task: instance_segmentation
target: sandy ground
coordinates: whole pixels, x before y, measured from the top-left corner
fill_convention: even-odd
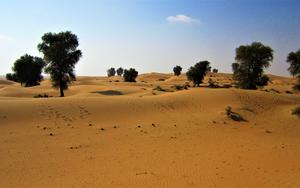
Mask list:
[[[173,86],[185,84],[186,80],[184,75],[177,77],[167,74],[150,73],[139,76],[137,83],[124,83],[121,78],[89,77],[79,77],[65,94],[65,98],[56,97],[60,92],[51,88],[50,80],[44,80],[40,86],[29,88],[23,88],[19,84],[0,79],[0,188],[27,187],[33,188],[48,187],[194,187],[300,187],[300,118],[291,115],[291,110],[300,104],[300,93],[290,92],[295,79],[275,76],[271,76],[272,83],[262,90],[251,91],[232,88],[220,88],[214,89],[205,87],[176,91]],[[236,122],[227,118],[224,111],[227,106],[232,106],[234,111],[240,113],[248,121],[244,122]],[[210,74],[205,80],[206,84],[209,77],[222,85],[231,83],[232,79],[230,74]],[[52,98],[33,98],[34,95],[47,93]],[[166,91],[152,90],[158,86]]]

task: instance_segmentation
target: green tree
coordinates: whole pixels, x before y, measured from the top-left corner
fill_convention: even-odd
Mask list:
[[[26,55],[22,56],[14,62],[12,69],[14,73],[10,75],[10,73],[6,75],[7,79],[20,82],[22,86],[29,87],[37,85],[39,85],[41,80],[43,79],[43,76],[41,75],[42,71],[46,64],[42,58],[36,57],[30,56],[32,55],[24,54]]]
[[[77,36],[69,31],[64,32],[56,33],[45,33],[42,37],[42,42],[38,46],[38,50],[44,54],[44,60],[46,61],[47,65],[45,72],[50,74],[53,87],[60,89],[60,96],[64,98],[64,90],[68,89],[68,84],[77,79],[74,72],[75,65],[79,60],[81,58],[82,54],[81,50],[76,49],[79,45]]]
[[[209,66],[210,62],[206,61],[201,61],[197,63],[194,66],[190,67],[186,74],[189,81],[193,81],[194,85],[199,87],[201,83],[202,83],[204,78],[206,74],[209,70]]]
[[[257,89],[257,87],[261,87],[267,84],[269,79],[264,73],[264,69],[269,67],[273,59],[273,50],[268,46],[266,46],[259,42],[254,42],[250,45],[242,45],[236,49],[236,56],[235,58],[237,62],[232,64],[232,68],[234,73],[233,77],[237,82],[237,86],[244,89]]]
[[[290,64],[290,68],[289,66],[288,70],[292,76],[296,76],[298,78],[298,82],[294,87],[294,89],[299,90],[300,90],[300,48],[298,51],[294,52],[290,52],[287,58],[287,62]]]
[[[117,74],[118,76],[122,76],[124,71],[125,70],[121,67],[120,66],[117,70]]]
[[[177,66],[174,67],[173,70],[175,76],[179,76],[181,74],[182,68],[182,67],[177,65]]]
[[[125,69],[124,72],[123,77],[125,82],[136,82],[136,78],[138,75],[138,73],[135,69],[131,68],[128,70]]]
[[[213,73],[218,73],[218,69],[214,68],[213,71]]]
[[[116,73],[115,68],[111,68],[107,70],[107,76],[110,77],[115,76]]]

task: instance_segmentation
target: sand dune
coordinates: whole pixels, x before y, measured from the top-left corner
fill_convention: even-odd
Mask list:
[[[290,114],[291,110],[300,104],[300,93],[285,93],[291,89],[295,79],[275,76],[271,76],[272,83],[264,89],[255,91],[230,88],[213,89],[205,87],[177,91],[173,86],[187,83],[185,75],[175,77],[171,74],[150,73],[139,76],[137,83],[124,83],[120,77],[79,77],[65,94],[65,98],[58,98],[58,91],[53,89],[49,80],[44,80],[40,86],[29,88],[23,88],[19,84],[3,80],[0,81],[0,169],[0,187],[199,187],[300,187],[300,119]],[[220,84],[232,84],[232,75],[211,73],[205,79],[204,87],[210,77]],[[224,111],[227,106],[232,106],[234,111],[239,113],[248,121],[244,122],[236,122],[227,118]],[[47,93],[52,98],[33,98],[34,95]],[[155,90],[158,85],[166,91]]]

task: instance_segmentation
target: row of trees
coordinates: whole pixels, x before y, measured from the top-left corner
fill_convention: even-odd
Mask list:
[[[39,85],[43,78],[41,74],[44,68],[45,73],[50,74],[52,86],[60,90],[60,96],[64,98],[64,90],[68,89],[68,85],[73,81],[76,80],[74,69],[76,64],[82,56],[82,51],[76,48],[80,45],[79,44],[77,36],[69,31],[64,32],[56,33],[45,33],[42,37],[42,42],[38,44],[37,49],[38,47],[39,52],[43,53],[43,59],[38,57],[34,57],[26,54],[15,61],[12,69],[14,73],[8,73],[6,76],[7,79],[19,82],[26,87],[31,86]]]
[[[50,75],[52,84],[52,86],[60,90],[60,96],[64,97],[64,90],[68,89],[68,85],[73,81],[76,80],[74,69],[76,64],[82,56],[81,50],[77,49],[79,45],[77,36],[69,31],[56,33],[45,33],[42,37],[42,42],[37,47],[40,52],[43,53],[43,58],[35,57],[26,54],[15,61],[15,62],[12,68],[13,72],[6,75],[6,79],[22,83],[20,84],[26,87],[38,85],[43,78],[41,74],[43,70]],[[266,46],[259,42],[254,42],[250,45],[242,45],[236,49],[236,62],[232,64],[233,73],[233,77],[238,87],[245,89],[256,89],[268,84],[269,78],[264,74],[264,70],[269,67],[273,59],[273,51],[271,47]],[[186,74],[188,80],[193,82],[195,86],[199,86],[202,83],[206,73],[211,71],[210,62],[206,61],[201,61],[189,68]],[[298,78],[298,82],[294,88],[300,90],[300,50],[288,54],[287,61],[290,65],[288,69],[290,73]],[[114,67],[107,70],[108,77],[116,75],[123,76],[125,82],[135,82],[139,72],[132,68],[127,70],[120,67],[116,71]],[[183,68],[177,65],[173,69],[175,75],[178,76],[181,74],[182,69]],[[213,69],[213,72],[218,72],[218,69]]]

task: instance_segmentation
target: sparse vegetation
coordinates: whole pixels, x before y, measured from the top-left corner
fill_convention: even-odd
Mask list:
[[[32,97],[35,98],[48,98],[53,96],[48,96],[47,94],[41,95],[43,94],[39,94]]]
[[[161,87],[161,86],[157,86],[152,90],[155,90],[165,92],[166,90]]]
[[[107,72],[107,76],[110,77],[115,76],[116,73],[115,68],[111,67],[113,68],[108,69]]]
[[[199,87],[200,85],[203,81],[204,77],[208,71],[210,62],[206,61],[200,61],[193,66],[189,68],[188,72],[186,74],[189,81],[193,81],[194,85]]]
[[[292,110],[292,114],[298,116],[300,119],[300,106],[296,107],[296,108]]]
[[[179,76],[181,74],[182,68],[182,67],[177,65],[177,66],[174,67],[173,70],[175,76]]]
[[[60,89],[60,97],[64,97],[64,90],[68,89],[68,85],[73,81],[76,80],[74,69],[75,65],[79,60],[81,58],[82,54],[81,50],[76,49],[79,45],[77,36],[69,31],[64,32],[56,33],[47,33],[42,36],[42,42],[38,46],[38,50],[44,54],[44,59],[47,63],[47,67],[45,68],[45,72],[50,74],[53,87]]]
[[[268,68],[273,59],[273,50],[268,46],[266,46],[259,42],[254,42],[250,45],[242,45],[236,49],[236,56],[235,58],[237,62],[232,64],[232,68],[234,73],[233,77],[237,82],[237,86],[244,89],[257,89],[257,87],[261,87],[267,85],[269,78],[265,75],[263,75],[264,71],[264,68]]]
[[[297,85],[296,83],[293,88],[296,90],[300,90],[300,49],[296,52],[290,52],[287,58],[287,62],[290,64],[290,68],[289,66],[288,70],[292,76],[296,76],[298,79]]]
[[[136,82],[136,79],[138,75],[138,73],[135,69],[131,68],[128,70],[127,69],[125,70],[124,71],[123,77],[125,82]]]
[[[214,67],[213,72],[214,73],[218,73],[218,69],[215,69]]]
[[[17,60],[15,62],[12,68],[12,69],[14,73],[13,74],[9,73],[6,76],[7,79],[13,81],[20,82],[22,86],[29,87],[39,85],[41,80],[43,79],[43,76],[41,75],[42,71],[46,64],[43,60],[42,58],[36,57],[30,56],[32,55],[24,54],[26,55],[22,56]]]
[[[228,106],[225,108],[225,112],[227,116],[228,117],[233,120],[236,121],[245,121],[245,120],[241,115],[237,113],[232,111],[232,107]]]
[[[186,85],[176,85],[170,86],[176,90],[185,90],[183,89],[187,90],[189,86],[185,84]]]

